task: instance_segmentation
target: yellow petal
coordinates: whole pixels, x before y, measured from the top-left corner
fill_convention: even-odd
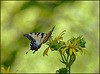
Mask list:
[[[60,37],[66,33],[60,33],[59,37]]]
[[[61,44],[66,43],[62,41],[61,41],[60,40]]]
[[[72,55],[72,50],[74,49],[70,49],[70,55]]]
[[[64,30],[61,32],[66,32],[66,30]]]
[[[5,69],[3,68],[5,67],[1,67],[1,69],[2,73],[6,73]]]
[[[76,49],[82,54],[82,50],[81,52],[77,47]]]
[[[63,39],[62,35],[65,34],[63,32],[67,31],[66,30],[62,31],[59,35],[59,36],[54,39],[55,40]]]
[[[73,51],[75,55],[77,55],[76,51],[74,49],[71,51]]]
[[[46,49],[43,53],[43,56],[45,56],[45,53],[48,57],[47,53],[49,49],[49,47],[47,48]]]
[[[74,44],[69,44],[70,47],[74,47]]]
[[[61,40],[59,39],[63,40],[63,37],[59,37],[59,36],[54,39],[58,41]]]
[[[67,31],[65,30],[63,31],[58,35],[61,36],[65,33],[62,33]]]
[[[63,39],[63,37],[58,37],[54,40],[58,40],[57,41],[61,39],[62,41]]]
[[[72,38],[67,41],[70,45],[70,41],[72,40]]]
[[[64,54],[65,50],[69,48],[70,47],[67,47],[62,50],[62,56]]]
[[[52,50],[54,49],[50,47],[51,51]]]
[[[85,55],[86,50],[87,49],[81,48],[85,51],[84,53]]]
[[[82,53],[84,52],[82,51],[84,50],[80,49]]]
[[[86,53],[86,49],[83,48],[83,49]]]
[[[86,49],[85,49],[80,46],[79,47],[79,48],[84,50],[86,53]]]
[[[69,46],[69,44],[68,43],[64,43],[67,45],[65,46]]]
[[[7,70],[7,73],[9,73],[10,69],[10,65]]]
[[[63,40],[63,37],[59,37],[59,39]]]
[[[67,46],[65,45],[64,45],[60,47],[59,46],[58,51],[59,51],[61,47]]]
[[[80,39],[76,39],[78,40],[75,40],[74,45],[75,46]]]

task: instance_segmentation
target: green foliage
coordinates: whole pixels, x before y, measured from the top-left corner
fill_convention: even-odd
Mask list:
[[[77,1],[73,0],[67,1],[61,0],[63,1],[34,1],[30,0],[32,1],[1,1],[1,47],[1,67],[4,67],[6,70],[8,66],[12,66],[11,67],[10,71],[13,72],[18,69],[18,72],[21,73],[43,73],[47,72],[51,73],[55,72],[54,69],[56,70],[57,68],[62,67],[63,67],[60,63],[56,61],[58,58],[63,62],[68,64],[69,63],[65,62],[64,56],[62,54],[63,59],[58,57],[60,56],[57,54],[50,55],[49,57],[44,58],[41,53],[42,53],[47,46],[46,44],[43,44],[36,54],[32,54],[31,52],[27,55],[25,54],[27,50],[31,49],[30,48],[30,44],[29,42],[23,35],[27,33],[37,32],[48,33],[52,26],[56,25],[56,27],[52,35],[54,37],[60,33],[61,31],[65,29],[67,33],[65,35],[64,40],[66,43],[67,39],[68,39],[74,36],[73,40],[69,41],[72,43],[74,43],[74,41],[79,37],[74,37],[80,35],[84,35],[86,42],[82,37],[82,39],[78,41],[77,45],[79,45],[84,48],[86,48],[87,47],[89,51],[86,52],[89,52],[85,54],[85,57],[77,57],[80,58],[76,60],[76,58],[70,60],[75,62],[71,63],[72,64],[74,63],[73,67],[71,71],[73,74],[73,72],[78,73],[76,72],[85,73],[99,73],[99,22],[99,1]],[[52,49],[56,51],[57,51],[58,47],[62,46],[60,45],[65,45],[65,43],[64,44],[60,44],[60,42],[55,42],[50,46],[55,49]],[[66,52],[69,56],[70,49],[67,49],[64,53],[67,57]],[[61,51],[66,47],[66,45],[65,47],[61,47]],[[52,68],[53,64],[55,67]],[[80,53],[77,51],[76,49],[77,53]],[[80,70],[80,66],[81,64],[81,68]],[[74,53],[71,54],[74,55]],[[38,68],[33,68],[36,67]],[[56,55],[56,59],[55,57]]]
[[[30,2],[26,2],[21,9],[22,10],[26,9],[32,6],[44,7],[43,6],[45,5],[41,5],[39,2],[35,1],[28,1]]]
[[[80,36],[76,38],[74,36],[73,39],[69,42],[74,43],[76,41],[74,40],[81,39],[77,42],[77,46],[78,45],[82,47],[85,48],[86,46],[85,47],[86,41],[81,37],[83,36]]]
[[[53,41],[50,45],[50,47],[54,48],[54,50],[57,50],[59,48],[60,44],[58,41]]]
[[[57,72],[61,74],[64,74],[62,73],[66,74],[68,71],[68,69],[64,68],[62,68],[57,71]]]
[[[85,48],[85,43],[87,43],[83,40],[85,39],[82,39],[82,36],[80,36],[76,38],[74,37],[68,40],[67,42],[61,41],[63,39],[62,35],[66,33],[64,33],[65,31],[66,30],[62,31],[55,39],[50,39],[47,43],[47,45],[50,47],[46,48],[46,49],[43,54],[43,56],[47,55],[49,48],[53,51],[55,51],[53,50],[59,51],[60,55],[62,59],[61,61],[59,58],[60,62],[63,62],[61,63],[65,64],[66,68],[62,68],[58,70],[58,73],[69,73],[70,74],[70,69],[71,65],[75,62],[78,50],[82,55],[83,50],[86,51],[86,50],[82,48],[84,47],[80,47],[84,45]],[[64,55],[65,50],[66,52]],[[69,68],[68,70],[66,69]]]

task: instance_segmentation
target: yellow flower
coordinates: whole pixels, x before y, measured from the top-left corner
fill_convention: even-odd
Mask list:
[[[55,46],[56,43],[54,42],[58,41],[62,44],[65,42],[59,40],[64,38],[61,36],[65,34],[63,33],[67,31],[65,30],[61,32],[58,37],[57,36],[54,40],[50,39],[49,40],[47,43],[47,45],[49,45],[48,49],[47,47],[43,53],[43,56],[47,55],[48,56],[48,54],[47,54],[50,47],[50,49],[53,50],[53,48],[51,48],[51,46]]]
[[[85,49],[78,45],[77,46],[77,42],[81,39],[74,40],[76,41],[73,43],[70,42],[72,39],[73,38],[69,39],[65,45],[61,46],[58,50],[59,51],[61,47],[66,47],[62,50],[62,54],[64,54],[64,52],[68,49],[69,49],[69,53],[71,56],[73,52],[75,55],[77,55],[76,51],[77,50],[81,53],[81,55],[83,50],[86,51]],[[80,47],[80,51],[79,49]],[[76,50],[75,50],[75,49],[76,49]]]
[[[10,65],[6,71],[4,67],[1,67],[1,70],[3,74],[8,73],[10,73]],[[16,69],[16,72],[13,73],[16,74],[17,70]]]
[[[46,48],[46,50],[44,51],[43,56],[47,55],[49,48],[52,50],[58,50],[59,51],[62,48],[64,49],[62,50],[62,56],[64,53],[68,49],[69,54],[72,55],[73,52],[75,55],[77,55],[77,51],[79,51],[82,55],[84,49],[84,51],[87,51],[82,47],[80,45],[77,44],[79,40],[82,40],[82,39],[80,39],[82,37],[80,36],[76,39],[74,38],[74,40],[72,40],[73,38],[69,39],[66,43],[62,41],[59,40],[63,40],[63,38],[62,35],[64,35],[64,32],[66,32],[66,30],[62,31],[59,35],[58,37],[55,38],[54,40],[53,39],[49,39],[49,41],[47,42],[47,45],[49,45],[49,47],[48,48]],[[83,43],[84,46],[85,43],[81,41]],[[71,42],[71,40],[75,42]],[[75,40],[75,41],[74,41]]]
[[[49,49],[50,48],[52,50],[54,49],[50,47],[49,46],[48,49],[47,47],[43,53],[43,56],[47,55],[48,56],[48,54],[47,54]]]
[[[55,40],[59,41],[60,39],[63,40],[62,34],[63,35],[66,33],[63,33],[67,31],[65,30],[63,31],[59,34],[60,35],[53,40]]]

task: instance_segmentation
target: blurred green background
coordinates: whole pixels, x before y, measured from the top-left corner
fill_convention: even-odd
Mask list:
[[[86,47],[87,53],[82,55],[79,52],[76,59],[76,60],[72,66],[71,69],[71,73],[98,73],[99,71],[99,1],[2,1],[1,4],[1,67],[3,67],[6,69],[7,69],[9,65],[11,67],[10,72],[14,72],[18,69],[17,73],[55,73],[56,71],[57,70],[66,66],[59,61],[60,55],[59,53],[55,51],[53,52],[50,50],[48,54],[50,56],[43,56],[44,49],[45,50],[48,46],[45,44],[43,44],[39,50],[39,51],[34,54],[33,54],[31,50],[27,55],[26,53],[30,48],[30,42],[26,37],[22,36],[27,33],[38,32],[48,33],[52,28],[55,24],[56,26],[52,34],[53,38],[54,38],[59,35],[60,32],[64,30],[66,30],[66,32],[63,37],[64,39],[62,40],[66,41],[72,37],[76,37],[82,34],[85,39],[86,43]]]

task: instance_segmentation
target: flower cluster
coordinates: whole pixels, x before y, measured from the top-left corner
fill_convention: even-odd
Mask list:
[[[53,40],[51,37],[47,43],[47,45],[49,45],[48,49],[47,47],[43,54],[43,56],[47,55],[49,48],[53,51],[56,50],[58,50],[59,47],[63,45],[64,42],[59,40],[63,40],[62,34],[63,35],[65,31],[66,33],[66,30],[65,30],[61,32],[58,37],[57,37]]]
[[[77,55],[78,50],[82,55],[83,51],[83,49],[86,53],[86,49],[84,49],[85,47],[85,43],[86,43],[82,37],[83,36],[80,36],[76,38],[74,38],[74,37],[70,39],[66,42],[60,41],[63,40],[62,34],[63,35],[65,31],[66,33],[66,30],[65,30],[61,32],[58,37],[57,37],[53,40],[54,39],[49,39],[49,42],[48,40],[47,45],[49,45],[49,47],[47,47],[43,54],[43,56],[47,55],[49,48],[53,51],[56,50],[60,51],[61,49],[62,53],[62,56],[66,50],[67,54],[70,54],[70,56],[73,54]]]
[[[60,55],[62,59],[63,60],[59,60],[66,65],[66,68],[62,68],[56,71],[59,73],[68,73],[68,70],[70,74],[70,68],[74,61],[75,61],[77,54],[77,52],[80,52],[82,55],[83,51],[86,52],[85,45],[86,43],[82,37],[83,36],[80,36],[76,38],[75,37],[71,38],[66,42],[62,41],[63,39],[62,34],[63,36],[66,31],[67,30],[65,30],[63,31],[59,34],[59,36],[54,39],[50,38],[48,42],[47,43],[48,47],[46,49],[43,54],[43,56],[47,55],[49,54],[47,54],[49,49],[51,49],[51,51],[59,51]]]

